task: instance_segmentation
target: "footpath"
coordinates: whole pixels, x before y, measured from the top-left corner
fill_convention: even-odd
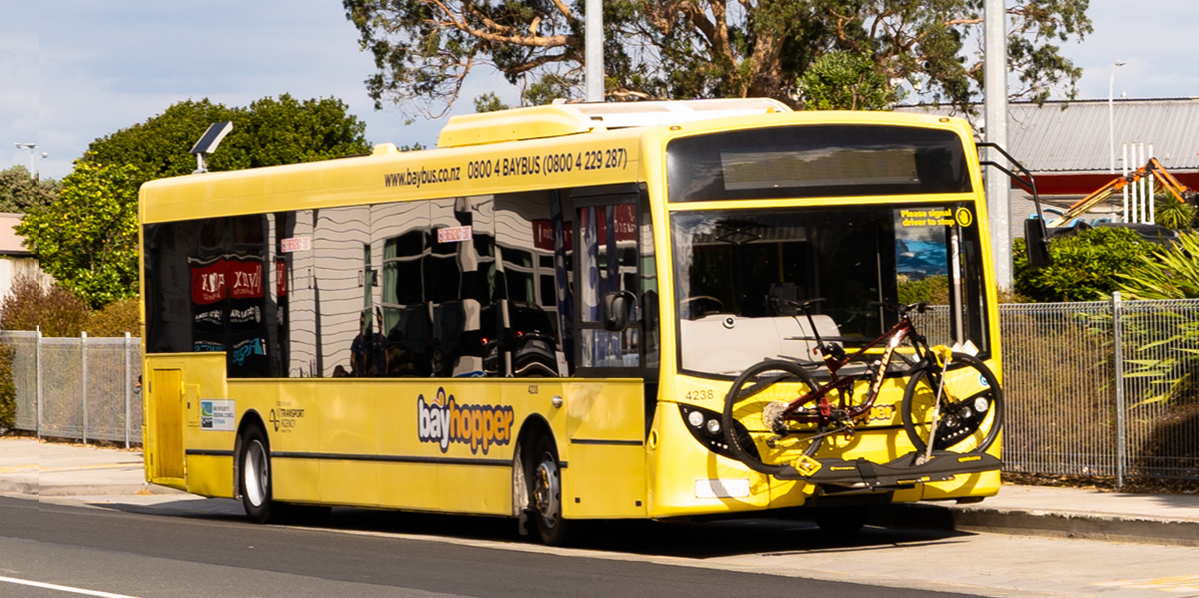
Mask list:
[[[949,529],[1023,535],[1081,538],[1120,542],[1192,546],[1199,546],[1199,495],[1135,494],[1069,488],[1005,485],[997,496],[976,504],[929,503],[896,505],[876,511],[871,524],[901,528]],[[0,494],[34,497],[125,497],[175,494],[184,499],[190,494],[145,483],[142,453],[137,450],[117,450],[70,444],[42,443],[35,439],[0,437]]]

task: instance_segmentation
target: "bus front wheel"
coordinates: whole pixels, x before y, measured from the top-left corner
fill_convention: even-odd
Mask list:
[[[566,542],[567,522],[562,516],[561,477],[556,448],[551,438],[543,436],[534,443],[528,462],[528,470],[526,476],[537,528],[542,541],[547,545],[560,546]]]
[[[243,434],[240,445],[240,453],[238,457],[239,468],[239,488],[244,508],[249,519],[256,523],[265,523],[271,520],[272,512],[272,494],[269,450],[264,433],[257,427],[249,427]]]

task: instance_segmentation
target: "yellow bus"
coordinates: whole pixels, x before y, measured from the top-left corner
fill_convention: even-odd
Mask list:
[[[250,519],[260,523],[341,506],[513,517],[548,543],[561,543],[573,520],[808,514],[827,529],[856,530],[872,504],[947,499],[977,501],[999,490],[999,339],[985,203],[972,131],[961,119],[895,113],[795,112],[770,99],[559,105],[453,117],[432,150],[403,152],[385,143],[368,155],[323,162],[187,176],[148,182],[140,193],[147,481],[205,496],[240,498]],[[904,343],[886,341],[837,360],[910,318],[922,331]]]

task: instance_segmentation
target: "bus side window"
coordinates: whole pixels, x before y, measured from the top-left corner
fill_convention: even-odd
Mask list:
[[[638,203],[639,195],[636,189],[622,185],[587,189],[572,190],[577,226],[576,290],[579,301],[577,324],[579,339],[578,364],[579,368],[603,368],[586,374],[606,376],[641,375],[642,293],[640,271]],[[604,297],[627,293],[638,300],[631,302],[632,308],[627,326],[621,331],[605,331],[602,310]]]
[[[495,333],[487,345],[486,362],[489,374],[494,369],[499,375],[553,377],[571,374],[571,299],[569,275],[571,223],[562,216],[569,213],[562,206],[564,198],[555,190],[496,195],[494,205],[495,241],[494,284],[495,300],[489,322],[494,321]]]

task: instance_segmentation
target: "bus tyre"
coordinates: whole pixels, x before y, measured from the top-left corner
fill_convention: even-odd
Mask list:
[[[825,507],[813,509],[812,518],[821,531],[830,534],[847,534],[859,532],[866,523],[871,512],[870,506],[843,506],[841,507]]]
[[[273,508],[269,450],[264,433],[257,426],[250,426],[242,435],[238,457],[239,469],[239,489],[248,519],[256,523],[266,523],[272,520],[275,513]]]
[[[561,477],[556,448],[551,438],[547,436],[542,436],[533,443],[529,458],[525,461],[527,469],[526,478],[528,482],[534,519],[542,542],[552,546],[561,546],[566,542],[567,522],[562,516]]]

